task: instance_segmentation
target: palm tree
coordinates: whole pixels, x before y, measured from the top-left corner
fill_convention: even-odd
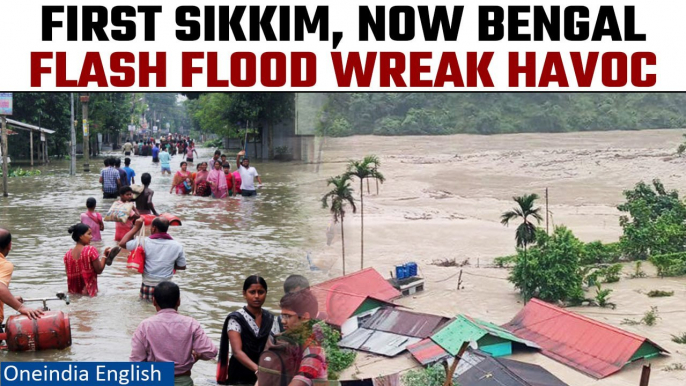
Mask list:
[[[501,216],[501,223],[506,226],[509,226],[510,221],[521,218],[522,222],[516,229],[515,238],[517,247],[523,248],[524,256],[523,276],[526,280],[527,254],[527,246],[536,241],[536,225],[530,221],[530,217],[536,220],[540,224],[542,217],[539,213],[540,208],[534,208],[534,201],[540,197],[536,194],[530,194],[512,198],[519,205],[510,211],[505,212]],[[525,283],[522,289],[524,297],[525,303],[529,300],[529,292]]]
[[[364,221],[363,196],[363,181],[366,179],[372,178],[382,183],[385,181],[384,176],[377,170],[380,165],[380,162],[378,157],[374,155],[368,155],[361,161],[349,161],[348,170],[345,174],[350,177],[355,177],[359,179],[360,183],[360,197],[361,219],[361,269],[364,268]]]
[[[350,204],[354,214],[356,211],[356,207],[354,203],[353,190],[350,185],[350,177],[346,174],[340,176],[332,177],[327,180],[327,186],[333,185],[332,189],[322,197],[322,208],[329,208],[334,218],[334,223],[337,223],[340,218],[341,228],[342,253],[343,265],[343,275],[345,275],[345,256],[344,233],[344,226],[343,222],[345,214],[345,203]],[[331,202],[329,207],[329,198]]]

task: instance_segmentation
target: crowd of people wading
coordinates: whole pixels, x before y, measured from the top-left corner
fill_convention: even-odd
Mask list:
[[[67,229],[75,245],[63,256],[69,294],[95,297],[98,293],[98,277],[125,248],[128,252],[127,267],[138,258],[145,257],[138,269],[142,277],[139,297],[142,301],[151,302],[158,313],[141,322],[132,337],[130,361],[143,362],[174,362],[174,385],[192,386],[191,369],[196,361],[217,358],[217,383],[232,385],[281,385],[282,368],[270,369],[270,361],[264,362],[260,359],[286,352],[287,368],[296,369],[287,375],[288,385],[297,386],[319,384],[327,379],[326,357],[321,344],[323,333],[315,323],[319,313],[317,300],[310,291],[308,279],[300,275],[290,275],[284,283],[284,293],[280,301],[281,313],[277,317],[263,308],[269,289],[268,283],[260,276],[251,276],[245,279],[243,286],[245,306],[229,314],[224,323],[218,349],[195,319],[178,313],[181,289],[172,281],[174,273],[188,269],[183,246],[167,232],[176,218],[172,215],[158,213],[153,203],[153,192],[149,187],[153,176],[144,172],[136,185],[136,172],[131,166],[132,156],[160,164],[160,174],[172,174],[172,160],[175,155],[181,155],[178,169],[173,176],[169,194],[204,196],[219,199],[239,195],[246,197],[255,196],[263,181],[242,150],[236,157],[236,169],[233,173],[225,155],[217,150],[209,161],[194,162],[197,153],[194,142],[190,137],[170,136],[157,142],[152,138],[142,141],[128,141],[123,145],[124,167],[120,157],[106,157],[99,179],[105,200],[115,200],[104,218],[97,210],[97,200],[91,197],[86,200],[86,211],[80,215],[80,221]],[[22,297],[14,295],[8,290],[14,266],[6,259],[12,248],[11,231],[0,228],[0,321],[4,320],[3,309],[5,304],[31,319],[39,319],[43,314],[42,310],[25,307]],[[106,248],[102,255],[90,242],[100,240],[107,221],[115,221],[115,246]],[[196,172],[189,171],[189,164],[195,164]]]

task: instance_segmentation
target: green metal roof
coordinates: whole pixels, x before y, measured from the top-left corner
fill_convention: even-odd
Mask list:
[[[452,355],[456,356],[463,342],[469,342],[473,341],[477,342],[486,335],[490,335],[510,341],[521,343],[530,347],[539,348],[535,343],[519,338],[513,335],[508,331],[494,324],[463,315],[458,315],[454,320],[449,323],[431,337],[432,340]]]

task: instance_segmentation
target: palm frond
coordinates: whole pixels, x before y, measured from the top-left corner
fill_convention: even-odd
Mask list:
[[[516,196],[512,199],[519,205],[501,215],[501,224],[507,226],[512,221],[519,218],[523,222],[516,228],[515,237],[517,247],[524,247],[535,242],[536,238],[536,225],[529,220],[531,218],[535,219],[539,224],[543,219],[540,213],[541,208],[534,208],[535,200],[540,197],[535,194],[526,194],[522,196]]]
[[[513,197],[513,200],[518,203],[519,206],[524,213],[528,212],[528,211],[532,210],[534,203],[535,200],[539,198],[538,194],[532,193],[534,194],[526,194],[522,196],[517,197]]]
[[[539,212],[540,212],[541,208],[540,207],[532,210],[527,213],[525,213],[525,215],[527,214],[532,217],[536,219],[539,224],[543,220],[543,218]]]
[[[501,224],[508,226],[510,221],[520,217],[519,214],[514,211],[507,211],[501,215]]]
[[[350,176],[343,174],[343,175],[332,177],[327,180],[327,185],[333,188],[323,196],[321,200],[323,208],[329,208],[334,218],[334,222],[338,222],[340,218],[344,217],[345,212],[344,205],[346,202],[352,206],[354,214],[356,208],[354,201],[353,190],[350,185]]]
[[[374,168],[378,168],[380,165],[380,161],[378,156],[374,155],[368,155],[366,156],[365,156],[362,162],[365,164],[373,166]]]
[[[380,162],[378,157],[374,155],[367,155],[362,161],[348,160],[347,171],[343,174],[349,177],[355,177],[361,180],[367,178],[374,178],[383,183],[385,181],[385,177],[377,170],[380,165]]]

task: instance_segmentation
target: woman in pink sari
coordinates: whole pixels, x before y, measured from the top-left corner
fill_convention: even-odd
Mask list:
[[[176,195],[185,195],[190,194],[193,190],[193,184],[192,173],[187,170],[187,162],[184,161],[180,163],[181,170],[177,171],[173,178],[172,185],[170,191],[170,195],[176,188]]]
[[[207,181],[209,174],[207,170],[208,162],[203,162],[197,165],[197,170],[198,170],[195,174],[194,183],[196,196],[210,196],[211,192],[210,187]]]
[[[211,187],[212,195],[213,197],[218,199],[225,198],[228,194],[228,186],[226,182],[226,178],[223,169],[223,165],[219,162],[215,162],[213,170],[209,174],[207,180]]]

